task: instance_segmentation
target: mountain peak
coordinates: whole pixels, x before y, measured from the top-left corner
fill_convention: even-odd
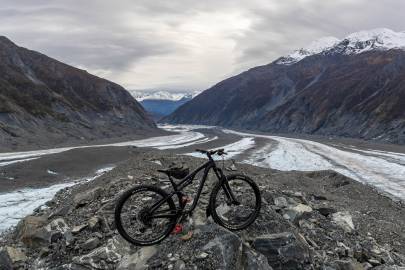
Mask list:
[[[366,31],[360,31],[349,35],[340,42],[346,47],[343,52],[347,54],[360,53],[371,50],[405,49],[405,32],[396,32],[392,30],[385,28],[378,28]]]
[[[356,32],[351,34],[340,40],[334,37],[324,37],[313,42],[305,48],[295,51],[287,56],[283,57],[276,61],[277,64],[290,65],[300,61],[308,56],[327,52],[345,54],[357,54],[368,51],[373,50],[405,49],[405,32],[396,32],[387,28],[377,28],[374,29]]]
[[[199,91],[189,92],[191,91],[179,91],[175,92],[163,91],[141,91],[133,90],[129,92],[134,96],[137,101],[150,100],[167,100],[178,101],[184,98],[192,98],[200,93]]]
[[[349,35],[344,39],[363,41],[369,40],[377,38],[385,39],[389,39],[395,36],[402,35],[405,33],[401,32],[396,32],[390,29],[386,28],[375,28],[377,29],[365,30],[356,32]]]
[[[2,43],[13,44],[14,46],[14,43],[9,39],[5,36],[0,35],[0,42]]]
[[[276,62],[279,64],[292,64],[297,62],[303,59],[308,56],[316,54],[321,53],[321,52],[331,48],[340,42],[341,41],[337,38],[332,36],[327,36],[329,37],[323,37],[314,41],[308,45],[308,46],[295,51],[291,54],[286,57],[282,57],[281,59]]]

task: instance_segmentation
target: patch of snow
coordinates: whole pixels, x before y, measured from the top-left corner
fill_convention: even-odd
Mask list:
[[[48,169],[47,172],[49,174],[54,175],[58,175],[58,173],[54,171]]]
[[[234,143],[223,146],[218,148],[224,148],[224,149],[227,154],[221,157],[220,157],[216,155],[214,156],[214,160],[218,160],[222,159],[222,157],[225,159],[230,159],[254,147],[255,146],[255,142],[253,137],[246,137],[248,138],[243,138],[240,140]],[[186,155],[202,158],[207,158],[205,154],[195,152],[191,153],[187,153]]]
[[[394,48],[400,49],[405,47],[405,32],[396,32],[392,30],[385,28],[380,28],[367,31],[362,31],[351,34],[344,38],[342,42],[350,42],[346,46],[345,53],[360,53],[371,50],[376,49],[385,49],[383,50],[396,49]]]
[[[313,42],[308,46],[295,51],[287,56],[288,57],[283,57],[276,62],[278,64],[282,64],[287,65],[295,63],[300,61],[306,57],[312,55],[318,54],[326,50],[328,50],[332,48],[340,42],[340,40],[334,37],[323,37]]]
[[[276,61],[276,64],[289,65],[296,63],[309,56],[324,53],[358,54],[368,51],[375,50],[405,49],[405,32],[398,32],[385,28],[371,29],[373,30],[355,32],[340,40],[334,37],[328,37],[322,38],[312,43],[307,47],[297,50],[285,57],[282,57]]]
[[[162,164],[160,160],[152,160],[152,162],[161,166],[162,166]]]
[[[193,141],[186,143],[172,145],[157,147],[156,148],[160,150],[172,149],[176,149],[186,147],[188,146],[201,144],[216,140],[219,138],[216,136],[215,136],[211,138],[204,138],[199,140]]]
[[[16,225],[21,219],[30,214],[37,208],[44,205],[48,201],[52,199],[56,193],[62,189],[75,185],[78,182],[86,182],[91,181],[112,170],[115,167],[106,167],[96,171],[94,176],[67,183],[57,184],[46,188],[30,189],[23,189],[7,193],[0,194],[0,232],[4,231],[9,228]]]
[[[20,152],[0,153],[0,167],[19,162],[27,161],[38,158],[42,156],[59,153],[74,149],[113,146],[126,146],[149,147],[160,149],[172,149],[179,148],[195,144],[199,144],[218,139],[216,138],[218,137],[208,138],[200,132],[193,131],[193,129],[206,128],[214,128],[209,126],[185,125],[181,126],[167,125],[163,125],[159,128],[179,133],[173,135],[153,137],[144,139],[117,143],[85,146],[71,147],[58,148],[43,150]]]
[[[10,165],[16,163],[28,161],[37,159],[39,157],[35,157],[33,158],[21,159],[9,161],[0,162],[0,167]]]
[[[61,184],[50,186],[52,187],[37,189],[25,189],[11,192],[3,194],[0,194],[0,232],[5,230],[17,224],[19,220],[33,212],[33,210],[49,201],[58,191],[62,189],[73,185],[75,183],[71,183],[67,184]]]
[[[134,97],[137,101],[150,100],[169,100],[176,101],[180,100],[184,98],[193,98],[201,92],[197,91],[189,92],[184,91],[180,92],[158,91],[141,91],[133,90],[129,92],[134,96]]]
[[[384,155],[380,155],[374,151],[372,156],[338,149],[337,148],[313,141],[273,136],[238,132],[229,130],[223,131],[243,136],[252,136],[269,139],[278,143],[276,149],[265,146],[254,153],[251,157],[244,161],[247,163],[287,171],[295,170],[300,171],[310,171],[333,170],[360,182],[373,186],[380,190],[403,200],[405,200],[405,166],[393,161]],[[400,153],[397,158],[404,158]]]

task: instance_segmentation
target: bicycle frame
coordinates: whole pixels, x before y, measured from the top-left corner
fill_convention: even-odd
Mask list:
[[[229,200],[233,202],[237,202],[226,180],[226,178],[221,169],[217,167],[215,161],[209,156],[209,161],[202,165],[198,168],[189,174],[184,178],[183,177],[177,185],[174,181],[170,176],[168,176],[174,190],[164,198],[158,202],[153,205],[149,210],[150,213],[154,213],[160,206],[175,195],[177,195],[179,201],[180,209],[176,209],[176,213],[170,214],[153,214],[148,217],[153,218],[168,218],[176,216],[180,214],[191,214],[196,207],[200,197],[203,188],[207,179],[209,171],[212,169],[220,182],[224,187],[225,193]],[[189,210],[183,211],[185,204],[182,203],[182,195],[181,191],[186,187],[192,183],[196,175],[204,169],[204,172],[199,185],[196,196]]]

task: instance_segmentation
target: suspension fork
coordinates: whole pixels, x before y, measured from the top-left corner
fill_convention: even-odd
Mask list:
[[[230,187],[227,179],[222,170],[218,168],[214,168],[214,171],[220,182],[220,186],[221,185],[228,200],[231,204],[239,205],[240,203],[236,198]]]

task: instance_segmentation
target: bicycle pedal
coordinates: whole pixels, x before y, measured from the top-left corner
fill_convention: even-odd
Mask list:
[[[174,235],[179,234],[183,231],[183,225],[181,224],[176,224],[174,228],[171,233],[172,234]]]

